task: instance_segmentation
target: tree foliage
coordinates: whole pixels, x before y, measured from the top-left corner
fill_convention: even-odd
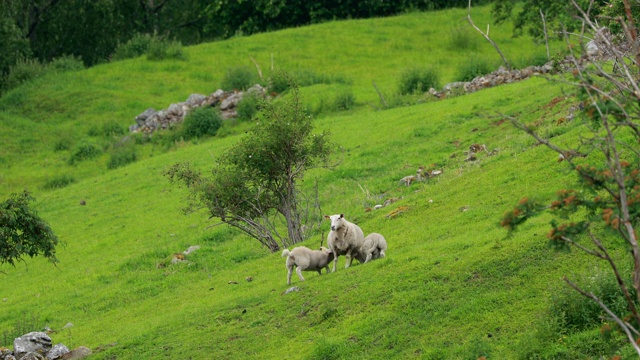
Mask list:
[[[322,222],[317,199],[303,192],[299,184],[307,170],[316,167],[327,167],[332,150],[327,131],[314,134],[312,117],[306,113],[301,102],[297,88],[294,84],[289,98],[277,103],[262,102],[261,107],[261,116],[256,119],[257,124],[243,139],[220,156],[210,177],[205,177],[188,164],[175,164],[166,171],[168,178],[186,185],[190,190],[190,208],[203,206],[207,208],[211,216],[246,233],[273,251],[302,241],[304,236],[303,223],[307,226]]]
[[[636,230],[640,222],[640,152],[637,147],[640,140],[640,92],[637,85],[639,78],[639,54],[635,31],[625,31],[625,36],[595,35],[601,29],[593,13],[573,2],[575,12],[588,32],[580,35],[599,39],[600,51],[607,56],[607,62],[589,61],[594,59],[573,57],[574,77],[572,84],[576,85],[584,131],[577,146],[571,148],[561,147],[542,137],[531,127],[515,119],[511,119],[515,125],[557,153],[577,176],[576,188],[558,190],[555,200],[545,203],[528,198],[521,200],[516,207],[504,215],[500,225],[512,231],[528,219],[543,212],[549,212],[554,215],[547,237],[550,244],[556,249],[565,250],[575,248],[603,261],[611,270],[627,305],[628,313],[613,313],[601,299],[607,294],[596,294],[584,290],[568,278],[564,279],[570,286],[599,305],[610,322],[616,323],[640,356],[640,349],[638,345],[640,319],[638,308],[640,301],[640,247]],[[635,22],[629,11],[616,14],[620,26],[627,29],[635,29]],[[625,259],[612,255],[622,242],[627,249]],[[627,271],[627,264],[631,264],[631,270]]]
[[[15,262],[22,260],[24,256],[33,257],[39,255],[43,256],[53,262],[58,261],[55,255],[58,239],[49,226],[43,219],[39,217],[29,204],[34,198],[26,191],[20,194],[12,194],[10,198],[0,204],[0,264],[8,263],[15,266]]]
[[[137,34],[157,36],[187,45],[226,38],[240,34],[246,35],[338,19],[364,18],[395,15],[409,10],[432,10],[466,5],[465,1],[423,0],[382,1],[330,0],[317,1],[285,0],[138,0],[1,0],[0,5],[0,67],[0,76],[6,75],[13,64],[26,58],[34,57],[43,63],[67,55],[80,58],[89,66],[108,60],[120,44],[125,44]]]
[[[522,35],[525,31],[534,38],[540,40],[544,37],[543,23],[541,13],[544,17],[551,36],[559,38],[568,33],[579,32],[582,24],[580,11],[569,1],[541,0],[525,0],[520,3],[508,0],[494,0],[492,12],[499,23],[512,18],[514,25],[514,36]],[[577,4],[582,9],[589,10],[590,16],[598,18],[599,26],[605,26],[617,33],[622,32],[622,28],[615,18],[624,13],[624,0],[613,0],[609,1],[601,0],[577,0]],[[640,14],[639,6],[633,6],[633,11],[636,16]]]

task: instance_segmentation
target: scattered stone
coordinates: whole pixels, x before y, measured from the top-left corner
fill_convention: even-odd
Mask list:
[[[238,282],[234,281],[230,281],[227,283],[232,284],[238,284]]]
[[[288,294],[292,292],[299,292],[300,290],[300,288],[296,286],[292,287],[288,289],[284,292],[283,291],[282,295]]]
[[[248,282],[251,282],[253,279],[253,277],[251,276],[249,276],[244,279]]]
[[[191,253],[195,252],[195,251],[200,249],[200,246],[196,245],[195,246],[191,246],[186,250],[182,253],[186,256],[190,255]]]

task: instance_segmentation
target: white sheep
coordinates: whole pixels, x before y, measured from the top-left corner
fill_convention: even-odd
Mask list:
[[[282,257],[287,257],[286,262],[286,268],[288,269],[287,280],[287,284],[290,285],[294,266],[297,267],[296,271],[301,281],[305,280],[302,274],[302,271],[317,271],[321,275],[322,268],[326,268],[326,272],[329,273],[329,262],[333,259],[334,255],[332,251],[322,246],[320,250],[312,250],[303,246],[299,246],[290,251],[286,249],[282,252]]]
[[[356,255],[356,259],[361,263],[366,263],[379,258],[383,258],[387,255],[385,253],[387,249],[387,243],[385,239],[381,234],[377,233],[372,233],[365,237],[364,242],[360,250]]]
[[[364,242],[364,234],[359,226],[346,220],[343,213],[338,215],[325,216],[325,218],[331,221],[331,230],[328,235],[327,240],[327,244],[334,254],[333,272],[336,272],[337,260],[340,255],[346,255],[346,261],[345,268],[349,267],[352,261],[352,256],[358,253]]]

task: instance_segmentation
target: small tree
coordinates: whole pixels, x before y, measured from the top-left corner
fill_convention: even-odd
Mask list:
[[[532,136],[540,143],[558,153],[578,177],[578,186],[574,189],[563,189],[557,192],[557,198],[548,204],[525,198],[512,210],[508,211],[502,219],[501,225],[512,231],[528,219],[544,211],[548,211],[555,215],[547,237],[551,245],[558,249],[576,248],[607,263],[616,279],[627,306],[628,314],[616,314],[608,308],[597,294],[585,291],[565,276],[567,284],[586,297],[596,302],[613,322],[617,323],[639,355],[640,349],[638,345],[640,318],[638,307],[640,303],[640,248],[636,229],[640,221],[640,152],[637,147],[640,140],[640,107],[640,90],[637,85],[639,70],[635,22],[629,10],[619,16],[607,19],[617,23],[624,31],[619,34],[592,36],[598,39],[599,50],[610,58],[603,64],[573,57],[574,78],[583,111],[582,118],[590,136],[583,135],[575,148],[563,148],[542,137],[530,127],[515,119],[511,119],[514,125]],[[583,11],[576,2],[572,1],[583,22],[583,28],[593,34],[598,34],[600,27],[588,10]],[[611,251],[620,243],[620,239],[628,249],[624,258],[613,256]],[[625,273],[625,262],[629,260],[633,267],[630,273]],[[628,0],[623,0],[626,10],[630,9]],[[582,45],[582,54],[587,50]]]
[[[26,190],[20,194],[12,194],[9,199],[0,204],[0,264],[8,263],[14,266],[16,261],[23,261],[25,255],[32,257],[39,255],[43,256],[54,263],[58,261],[55,256],[58,239],[46,222],[37,215],[33,209],[29,206],[29,202],[35,200]]]
[[[329,167],[328,160],[332,150],[326,133],[312,134],[313,124],[311,117],[303,110],[297,87],[292,85],[291,97],[280,104],[261,102],[262,117],[257,120],[257,125],[239,142],[220,157],[210,177],[205,177],[188,164],[175,164],[166,171],[169,180],[183,182],[190,190],[190,209],[203,206],[207,208],[211,216],[219,218],[222,222],[241,230],[273,251],[279,250],[281,245],[287,247],[303,240],[302,224],[314,220],[321,221],[318,203],[301,191],[299,184],[306,170],[316,167]],[[287,236],[281,235],[282,223],[286,229]]]

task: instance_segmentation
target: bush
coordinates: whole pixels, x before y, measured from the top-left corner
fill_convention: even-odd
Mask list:
[[[197,107],[188,114],[184,120],[182,128],[182,134],[185,139],[189,139],[207,136],[214,136],[222,124],[222,119],[217,110],[211,107]]]
[[[54,58],[47,66],[47,69],[56,72],[60,72],[77,71],[82,70],[86,67],[80,57],[77,58],[72,55],[66,55],[58,58]]]
[[[70,158],[68,162],[70,165],[74,165],[79,162],[97,157],[102,154],[102,150],[94,144],[85,142],[76,147]]]
[[[355,102],[355,96],[351,90],[352,89],[344,89],[339,91],[334,99],[334,103],[333,106],[335,110],[349,110],[354,106]]]
[[[283,93],[290,88],[291,84],[287,76],[281,71],[275,71],[269,79],[268,91],[272,93],[279,94]]]
[[[50,179],[44,184],[43,188],[48,190],[53,189],[61,188],[65,187],[70,184],[74,183],[76,180],[72,177],[68,175],[60,175]]]
[[[124,44],[120,44],[116,47],[115,51],[111,57],[111,59],[115,61],[138,57],[144,55],[148,50],[152,41],[153,37],[148,34],[135,34],[131,39]]]
[[[228,69],[223,78],[221,86],[223,90],[238,90],[242,91],[247,89],[252,86],[256,83],[256,78],[250,68],[246,66],[236,67]]]
[[[259,104],[259,100],[256,94],[245,93],[243,99],[238,103],[236,111],[237,111],[237,119],[240,121],[247,121],[252,119],[258,111]]]
[[[151,42],[149,48],[147,52],[147,59],[150,60],[155,61],[167,59],[174,59],[185,60],[186,58],[183,52],[181,42],[177,41],[167,40],[157,37],[154,37]]]
[[[461,66],[458,70],[456,78],[457,81],[468,82],[479,76],[485,75],[491,72],[491,67],[486,61],[476,57],[472,57]]]
[[[41,76],[45,73],[45,66],[36,59],[27,59],[18,62],[10,68],[9,72],[4,81],[3,90],[9,90],[15,88],[24,83],[32,80]]]
[[[404,95],[406,94],[423,93],[427,91],[431,88],[437,88],[439,85],[439,77],[437,72],[432,69],[421,69],[415,68],[407,70],[401,74],[399,89],[400,93]]]
[[[135,150],[135,146],[131,145],[129,146],[125,146],[117,147],[110,152],[110,158],[107,166],[109,169],[113,169],[124,166],[137,160],[137,155]]]
[[[459,27],[451,29],[450,42],[449,44],[451,49],[455,50],[462,51],[474,50],[478,48],[478,42],[476,41],[477,37],[466,27]]]
[[[571,332],[584,330],[602,325],[602,317],[607,316],[597,303],[585,297],[569,287],[565,287],[553,295],[550,311],[552,315],[560,320],[562,325],[566,331]],[[593,275],[582,280],[582,286],[585,291],[594,293],[610,310],[617,314],[622,314],[626,313],[626,303],[617,282],[613,276],[603,271],[596,271]]]

